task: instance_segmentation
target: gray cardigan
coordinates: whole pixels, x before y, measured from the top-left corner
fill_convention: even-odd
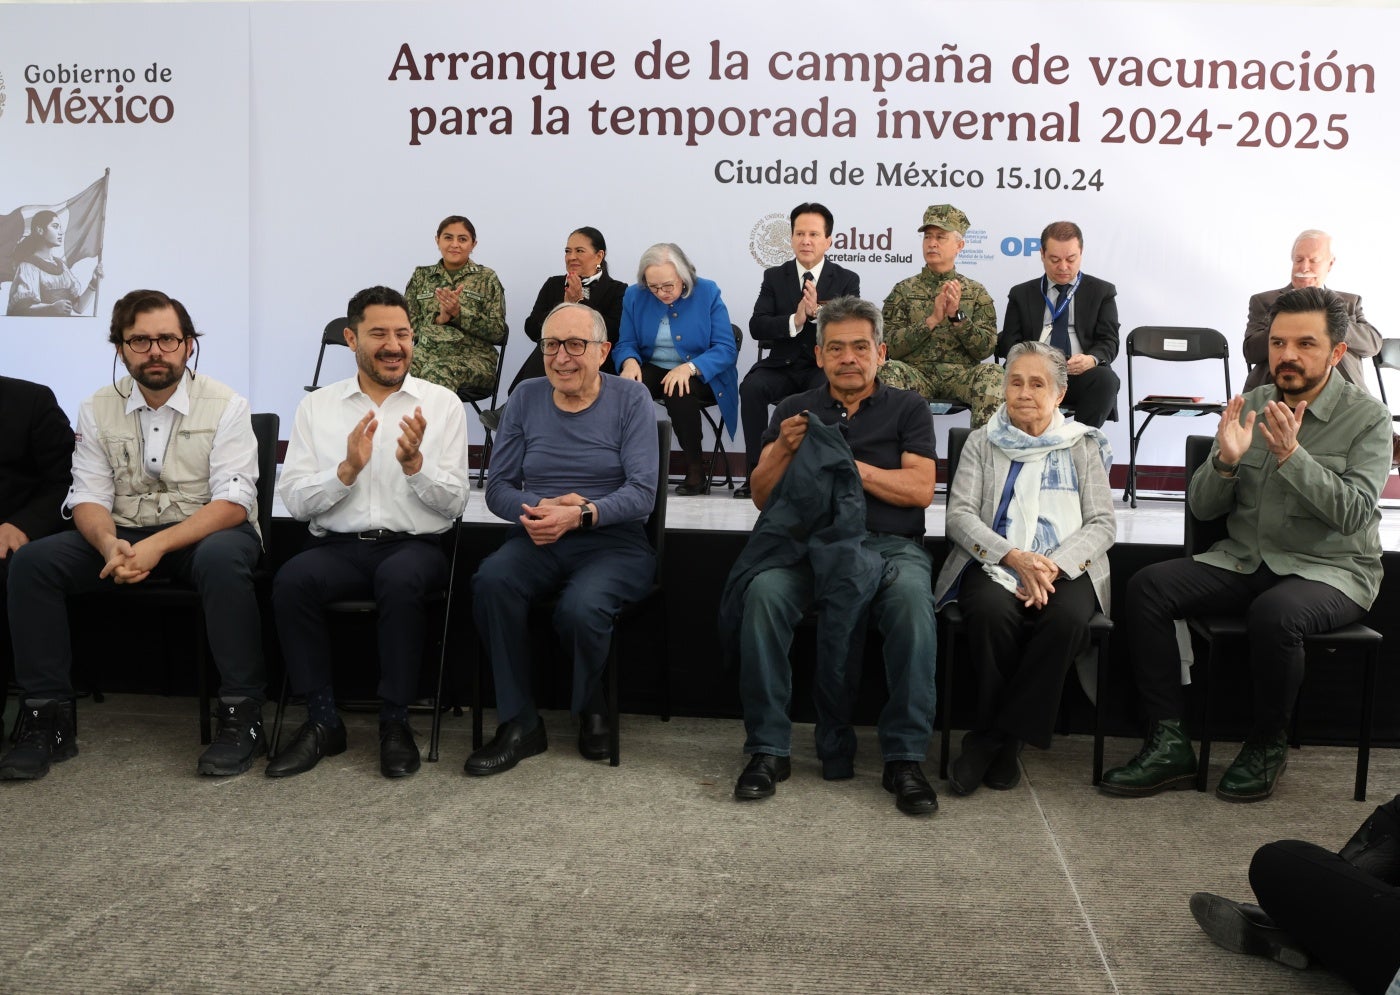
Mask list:
[[[985,426],[972,431],[965,444],[948,499],[945,530],[952,547],[935,584],[935,603],[940,603],[968,563],[975,559],[978,564],[999,562],[1014,546],[991,527],[1010,469],[1011,460],[988,440]],[[1049,556],[1071,580],[1088,571],[1102,612],[1108,614],[1110,606],[1108,550],[1115,542],[1116,530],[1111,489],[1095,442],[1086,436],[1071,449],[1080,491],[1083,524]]]

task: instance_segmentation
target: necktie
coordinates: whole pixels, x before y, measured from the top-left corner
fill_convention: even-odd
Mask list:
[[[1066,299],[1070,286],[1065,284],[1058,284],[1054,286],[1057,293],[1054,310],[1050,340],[1049,344],[1053,347],[1059,349],[1067,358],[1070,353],[1070,344],[1068,332],[1068,306]]]

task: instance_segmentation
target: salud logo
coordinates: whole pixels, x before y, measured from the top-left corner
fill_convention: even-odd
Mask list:
[[[753,257],[760,266],[767,268],[781,264],[792,256],[790,220],[786,214],[774,213],[761,217],[751,230],[749,238],[749,249]]]

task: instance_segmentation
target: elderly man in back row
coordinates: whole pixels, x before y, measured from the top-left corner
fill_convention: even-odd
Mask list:
[[[579,718],[578,750],[587,760],[608,757],[610,735],[601,683],[612,633],[612,618],[621,605],[645,595],[655,574],[655,555],[643,527],[655,504],[659,467],[657,418],[649,389],[643,383],[599,372],[610,350],[603,315],[580,303],[562,303],[545,317],[540,342],[547,378],[524,381],[513,394],[500,423],[486,493],[487,504],[498,517],[517,523],[501,547],[482,563],[473,581],[474,619],[490,657],[496,688],[499,727],[493,739],[466,759],[465,773],[479,776],[500,773],[547,749],[545,725],[534,705],[527,617],[534,599],[558,594],[553,624],[574,659],[572,710]]]
[[[969,218],[958,208],[945,204],[928,207],[922,223],[924,270],[896,285],[884,301],[883,316],[890,360],[880,369],[879,378],[885,384],[916,391],[928,400],[954,399],[970,406],[973,429],[986,423],[1002,402],[1003,373],[1000,367],[982,362],[993,354],[997,340],[996,308],[985,286],[956,272],[957,255],[965,245],[964,236],[970,226]]]
[[[1255,714],[1252,732],[1217,786],[1217,795],[1229,801],[1254,801],[1270,796],[1287,761],[1286,729],[1304,673],[1303,637],[1356,621],[1375,601],[1382,579],[1378,500],[1389,473],[1390,413],[1362,389],[1344,380],[1335,369],[1346,350],[1346,304],[1329,290],[1311,287],[1286,291],[1274,304],[1269,336],[1269,363],[1274,382],[1231,399],[1222,414],[1211,456],[1192,476],[1187,496],[1193,514],[1203,520],[1225,517],[1228,535],[1195,557],[1154,564],[1135,573],[1128,585],[1125,617],[1132,620],[1132,654],[1139,690],[1151,732],[1141,751],[1126,765],[1106,772],[1099,787],[1108,794],[1142,796],[1191,782],[1198,762],[1182,726],[1183,702],[1173,620],[1206,612],[1246,615]]]
[[[929,556],[922,547],[925,512],[933,497],[936,471],[932,423],[925,403],[917,394],[879,383],[876,374],[885,357],[881,315],[873,303],[847,296],[828,302],[818,313],[815,356],[828,384],[780,401],[764,438],[765,445],[751,481],[754,503],[764,512],[726,588],[722,625],[737,613],[747,762],[733,792],[739,801],[773,796],[776,784],[790,777],[792,675],[788,655],[795,627],[813,603],[824,609],[819,625],[817,750],[825,780],[852,778],[856,741],[850,721],[864,639],[858,621],[868,614],[883,636],[888,701],[878,721],[884,788],[894,794],[898,809],[910,815],[933,814],[938,798],[920,768],[932,729],[936,646]],[[789,536],[811,533],[805,557],[792,547]]]

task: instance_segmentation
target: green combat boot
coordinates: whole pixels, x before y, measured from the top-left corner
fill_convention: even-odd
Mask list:
[[[1103,775],[1099,787],[1102,792],[1113,795],[1135,797],[1152,795],[1167,789],[1189,787],[1197,774],[1197,760],[1190,741],[1182,727],[1181,720],[1159,721],[1139,752],[1127,765],[1109,770]]]
[[[1216,790],[1217,796],[1227,801],[1248,802],[1262,800],[1271,795],[1287,763],[1287,731],[1280,731],[1274,734],[1262,737],[1252,736],[1244,743],[1239,754],[1222,776]]]

